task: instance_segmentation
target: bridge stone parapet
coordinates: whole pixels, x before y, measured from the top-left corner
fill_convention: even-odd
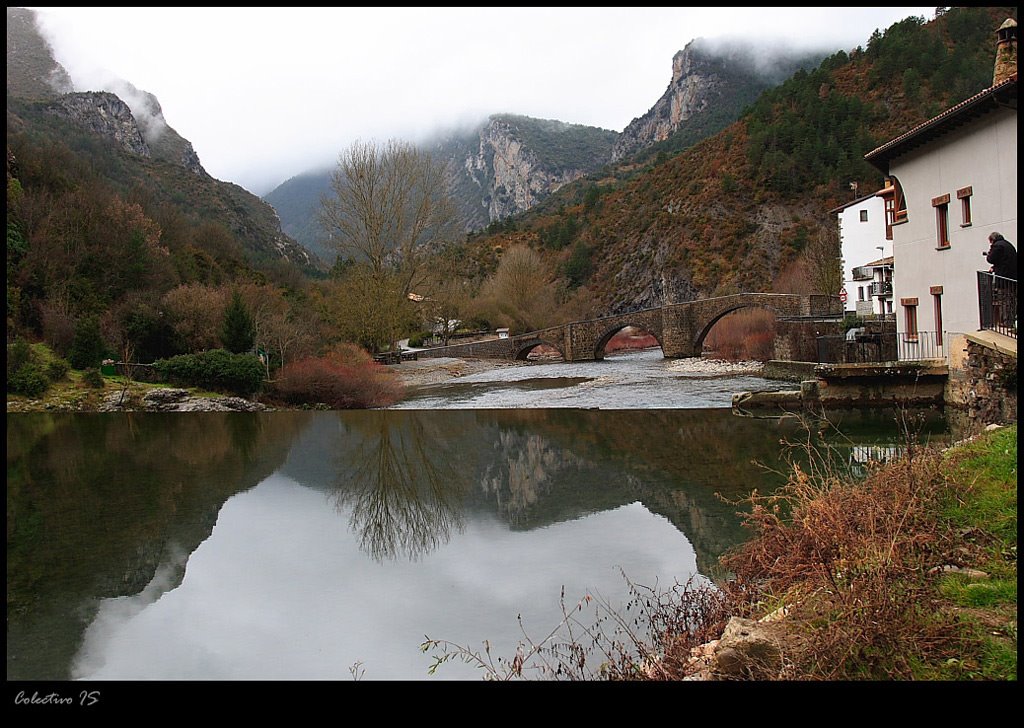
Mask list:
[[[419,350],[417,358],[439,358],[443,357],[466,358],[481,358],[514,359],[514,351],[512,339],[497,339],[444,346]]]

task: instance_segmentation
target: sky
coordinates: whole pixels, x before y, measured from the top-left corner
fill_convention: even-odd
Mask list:
[[[695,38],[761,40],[803,49],[849,50],[866,44],[871,34],[909,16],[934,17],[934,7],[835,8],[537,7],[479,8],[412,7],[340,8],[73,8],[37,7],[43,32],[79,90],[102,90],[113,76],[157,96],[167,123],[192,144],[207,172],[262,196],[294,175],[332,165],[354,141],[386,141],[391,137],[419,143],[437,132],[475,124],[494,113],[511,113],[620,131],[657,102],[671,81],[672,57]]]

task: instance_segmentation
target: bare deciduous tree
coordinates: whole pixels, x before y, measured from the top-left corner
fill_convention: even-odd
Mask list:
[[[426,265],[431,253],[455,237],[457,216],[448,188],[447,169],[427,153],[406,142],[392,140],[383,145],[358,141],[341,155],[331,180],[332,192],[321,199],[319,221],[340,253],[366,266],[369,280],[358,281],[369,285],[349,286],[349,293],[356,294],[361,290],[372,298],[366,304],[378,304],[379,313],[404,311],[406,297],[423,284]],[[386,315],[377,324],[382,327],[378,333],[391,337],[392,347],[398,332],[398,321]],[[365,304],[348,310],[366,310]],[[396,301],[384,301],[385,296],[394,296]]]
[[[807,262],[807,270],[808,280],[813,292],[833,296],[838,295],[843,285],[843,273],[840,244],[837,231],[827,227],[821,231],[811,241],[805,250],[804,255]]]
[[[332,192],[321,199],[319,221],[341,254],[367,264],[375,276],[386,272],[398,274],[403,294],[411,292],[420,281],[428,254],[456,235],[457,212],[449,193],[446,168],[427,153],[406,142],[392,140],[381,146],[371,143],[357,142],[341,155],[331,179]]]
[[[479,304],[488,317],[504,323],[518,333],[534,330],[558,323],[559,291],[553,279],[551,268],[535,250],[523,245],[511,247],[504,252],[494,275],[484,283],[481,289]]]

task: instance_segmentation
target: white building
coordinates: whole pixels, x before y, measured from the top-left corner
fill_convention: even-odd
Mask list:
[[[890,308],[886,312],[885,303],[872,294],[873,270],[866,269],[870,261],[892,256],[892,241],[886,239],[886,228],[883,201],[878,195],[872,193],[829,211],[836,214],[842,258],[843,274],[843,291],[845,295],[845,311],[862,316],[876,314],[892,313],[890,292]],[[891,263],[889,264],[889,280],[891,280]],[[875,292],[879,291],[881,287],[874,287]]]
[[[1016,23],[1010,19],[999,29],[996,72],[992,86],[873,150],[864,157],[887,176],[887,186],[878,193],[885,207],[887,231],[893,242],[894,271],[893,290],[896,307],[897,330],[901,341],[917,342],[919,331],[922,355],[901,351],[901,358],[934,358],[923,353],[925,343],[940,356],[949,356],[948,337],[980,330],[978,271],[987,271],[988,235],[996,230],[1017,246],[1017,122]],[[1004,62],[1012,49],[1013,62]]]
[[[891,317],[894,313],[893,304],[893,257],[889,256],[863,264],[853,269],[853,278],[857,296],[855,312],[859,316]]]

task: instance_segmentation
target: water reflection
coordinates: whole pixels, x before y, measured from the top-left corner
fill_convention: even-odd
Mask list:
[[[98,599],[140,594],[162,569],[165,577],[155,581],[165,590],[175,588],[185,571],[181,554],[191,554],[211,533],[222,504],[231,496],[260,482],[282,464],[294,438],[308,421],[308,412],[259,415],[244,413],[207,413],[181,416],[135,413],[87,414],[7,414],[7,672],[9,679],[67,679],[71,657],[96,609]]]
[[[341,512],[348,512],[351,528],[358,534],[361,548],[375,560],[393,559],[401,555],[413,560],[449,541],[452,532],[463,528],[462,503],[472,481],[463,470],[454,441],[438,428],[428,428],[426,418],[402,416],[396,412],[374,411],[352,419],[342,434],[355,442],[354,446],[338,443],[334,460],[337,474],[333,484],[336,507]]]
[[[732,501],[757,488],[764,492],[781,482],[781,442],[798,436],[802,426],[792,418],[765,420],[736,418],[727,410],[501,410],[145,415],[8,415],[8,679],[64,679],[70,676],[174,679],[348,677],[348,666],[373,656],[377,677],[424,676],[414,648],[427,633],[471,645],[500,634],[513,643],[520,637],[514,615],[525,613],[540,630],[557,624],[558,593],[624,588],[618,569],[644,582],[684,580],[696,572],[713,576],[719,555],[746,537]],[[851,447],[884,446],[896,433],[885,417],[856,415],[837,423]]]

